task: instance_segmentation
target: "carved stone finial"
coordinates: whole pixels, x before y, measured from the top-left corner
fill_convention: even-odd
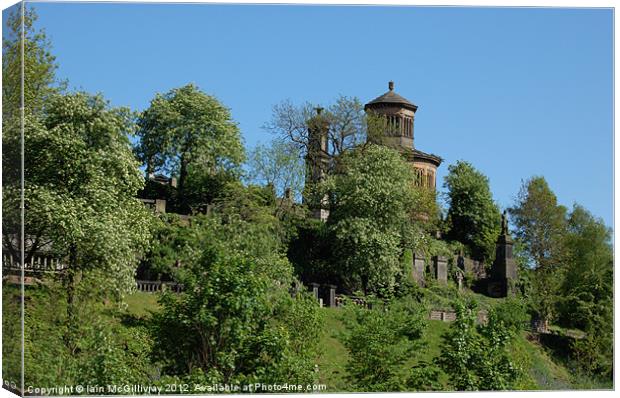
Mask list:
[[[389,81],[388,85],[389,91],[393,91],[394,89],[394,83],[393,81]]]
[[[322,113],[322,112],[324,108],[323,108],[319,106],[320,107],[316,107],[315,110],[318,116],[319,115]]]
[[[505,209],[502,214],[501,229],[501,234],[506,235],[508,234],[507,217],[507,213]]]

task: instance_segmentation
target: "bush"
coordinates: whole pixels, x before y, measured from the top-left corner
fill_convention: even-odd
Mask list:
[[[291,264],[280,254],[281,242],[274,232],[277,222],[266,213],[262,217],[259,210],[237,203],[246,207],[245,218],[254,220],[249,222],[235,216],[235,212],[225,212],[221,215],[193,217],[187,233],[189,243],[178,255],[183,259],[182,266],[175,272],[175,277],[183,286],[183,293],[165,293],[159,301],[163,308],[154,318],[156,341],[155,356],[163,362],[167,375],[195,382],[226,383],[238,384],[294,382],[304,384],[314,382],[314,361],[322,322],[316,302],[302,294],[292,299],[289,289],[293,281]]]
[[[471,303],[467,304],[455,303],[457,318],[444,338],[441,356],[437,359],[437,363],[449,377],[449,383],[455,390],[508,390],[514,388],[521,371],[516,367],[507,350],[507,346],[513,335],[512,330],[504,325],[502,321],[496,316],[490,316],[487,324],[475,327],[477,306]]]
[[[347,306],[346,310],[353,313],[344,319],[352,319],[347,326],[348,333],[343,338],[346,347],[350,355],[349,361],[346,366],[353,388],[359,391],[400,391],[413,384],[420,385],[425,383],[419,379],[429,375],[420,373],[408,374],[403,365],[421,346],[421,339],[426,326],[425,313],[419,304],[407,299],[394,302],[383,308],[376,308],[372,310],[363,309],[353,305]]]

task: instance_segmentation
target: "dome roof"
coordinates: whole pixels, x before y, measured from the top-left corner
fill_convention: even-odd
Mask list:
[[[372,105],[384,104],[399,105],[403,107],[411,109],[415,112],[418,107],[414,104],[409,101],[395,92],[394,91],[394,82],[390,81],[388,85],[389,91],[382,95],[374,99],[365,105],[365,109],[374,107]]]

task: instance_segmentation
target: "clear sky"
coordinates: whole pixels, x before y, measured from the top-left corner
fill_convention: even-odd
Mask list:
[[[387,91],[387,81],[395,80],[395,91],[419,106],[416,116],[415,137],[417,148],[444,158],[438,177],[442,180],[449,164],[465,159],[489,177],[494,197],[502,208],[511,205],[523,179],[543,174],[564,206],[579,202],[611,226],[613,205],[613,13],[611,9],[360,7],[319,6],[291,6],[32,3],[40,16],[38,26],[46,29],[59,65],[58,76],[69,80],[70,87],[104,94],[113,104],[143,111],[155,94],[192,82],[230,107],[248,148],[273,138],[260,127],[269,120],[272,106],[285,99],[326,105],[339,95],[358,96],[364,103]]]

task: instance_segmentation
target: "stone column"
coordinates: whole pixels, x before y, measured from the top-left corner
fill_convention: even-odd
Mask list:
[[[318,302],[319,299],[319,286],[321,286],[317,283],[310,283],[310,285],[311,285],[314,297]]]
[[[329,289],[329,301],[328,306],[333,308],[336,307],[336,286],[334,285],[327,285]]]

